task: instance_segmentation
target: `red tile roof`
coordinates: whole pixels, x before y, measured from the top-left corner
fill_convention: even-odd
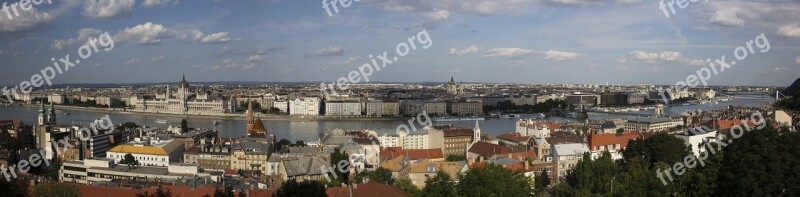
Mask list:
[[[590,150],[595,150],[595,147],[610,145],[614,146],[619,143],[621,149],[625,149],[630,139],[631,140],[636,139],[641,137],[637,131],[630,132],[621,134],[595,134],[594,132],[590,132],[590,134],[588,137],[588,144]]]
[[[81,196],[94,197],[134,197],[138,194],[143,193],[146,191],[150,193],[155,193],[156,189],[149,188],[145,189],[140,189],[120,188],[96,186],[82,185],[79,188],[81,192]],[[192,188],[185,186],[173,186],[165,185],[161,187],[169,190],[173,196],[194,196],[213,195],[217,188],[213,187],[204,187]],[[250,196],[271,196],[276,190],[250,190]],[[238,197],[238,192],[234,195]]]
[[[468,152],[474,153],[476,154],[485,156],[490,157],[494,156],[496,154],[506,154],[511,152],[510,149],[504,146],[489,143],[481,141],[474,143],[471,147],[470,147]]]
[[[522,136],[521,134],[517,133],[503,133],[496,138],[505,140],[510,141],[511,141],[519,143],[527,143],[530,138],[530,136]]]
[[[397,157],[404,156],[408,157],[410,160],[429,159],[443,159],[444,155],[442,149],[415,149],[405,150],[399,147],[387,147],[380,152],[381,158],[393,159]]]

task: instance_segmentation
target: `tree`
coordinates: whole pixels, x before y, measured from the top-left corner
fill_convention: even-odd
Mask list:
[[[571,188],[575,189],[577,194],[588,194],[593,196],[598,195],[606,195],[611,193],[611,185],[618,170],[617,165],[611,158],[610,153],[604,152],[602,156],[596,160],[592,160],[590,153],[585,152],[581,160],[575,165],[574,169],[567,174],[565,183],[567,183]]]
[[[33,189],[32,197],[51,197],[55,196],[64,197],[80,197],[81,195],[80,191],[77,185],[66,183],[41,183],[36,185]]]
[[[216,188],[215,189],[214,196],[212,197],[234,197],[234,194],[232,186],[228,185],[223,188],[224,189]]]
[[[138,125],[136,123],[132,122],[126,122],[122,124],[115,129],[120,130],[133,129],[138,127]]]
[[[333,172],[328,172],[333,177],[340,183],[348,184],[349,182],[348,178],[349,174],[350,163],[349,162],[349,158],[347,154],[343,152],[339,148],[335,148],[333,153],[331,155],[330,166],[334,168]],[[332,186],[337,186],[335,185],[329,185]],[[344,170],[340,170],[340,168],[343,169]]]
[[[425,197],[447,197],[458,196],[454,183],[452,179],[448,174],[443,171],[438,171],[434,177],[430,178],[426,178],[426,185],[420,194],[420,196]]]
[[[297,147],[306,147],[306,144],[301,140],[299,140],[295,142],[294,146]]]
[[[449,155],[448,157],[447,155],[446,161],[450,162],[465,161],[467,160],[466,155]]]
[[[535,182],[535,187],[537,190],[538,191],[543,191],[550,185],[551,181],[548,173],[547,170],[544,170],[536,177]]]
[[[273,195],[273,197],[292,197],[296,196],[313,197],[327,197],[325,190],[325,186],[318,181],[308,181],[298,182],[294,179],[290,179],[283,184]]]
[[[54,157],[51,161],[51,165],[49,167],[47,177],[51,179],[52,180],[58,181],[59,179],[59,171],[62,165],[60,160],[58,157]]]
[[[623,152],[623,156],[626,162],[635,157],[641,158],[645,158],[649,165],[654,165],[661,162],[671,165],[677,162],[682,162],[683,158],[691,153],[686,147],[683,140],[666,133],[658,133],[646,139],[641,139],[631,140],[626,148]]]
[[[726,196],[746,194],[752,196],[800,196],[800,148],[800,133],[777,131],[769,126],[763,129],[747,132],[725,147],[717,182],[719,186],[716,190],[715,195]]]
[[[120,164],[127,164],[129,168],[134,167],[140,165],[140,164],[132,154],[129,153],[124,156],[124,157],[120,162]]]
[[[397,189],[405,192],[411,196],[416,196],[420,195],[421,191],[421,190],[412,183],[410,179],[399,179],[394,182],[393,187],[397,188]]]
[[[4,191],[2,192],[0,192],[0,196],[4,197],[21,196],[23,196],[21,194],[17,194],[16,191],[17,186],[16,185],[14,182],[7,182],[4,178],[0,178],[0,191]]]
[[[150,194],[147,190],[143,193],[136,194],[136,197],[171,197],[172,195],[170,190],[168,189],[166,189],[158,188],[155,193]]]
[[[276,143],[276,150],[280,150],[281,148],[286,147],[292,144],[291,143],[289,140],[285,139],[282,139],[277,142],[279,143]]]
[[[373,171],[363,171],[357,174],[354,178],[355,183],[362,183],[364,182],[364,178],[369,178],[371,181],[383,184],[387,184],[392,185],[393,181],[392,174],[392,172],[386,168],[380,167]]]
[[[181,133],[187,133],[189,131],[188,124],[186,120],[187,119],[182,119],[181,124]]]
[[[531,188],[533,183],[531,179],[523,174],[518,172],[514,172],[501,166],[495,165],[489,165],[485,167],[473,169],[467,172],[461,179],[457,187],[458,193],[464,196],[532,196],[535,194]]]

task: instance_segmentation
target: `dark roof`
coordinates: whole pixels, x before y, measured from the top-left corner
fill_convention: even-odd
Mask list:
[[[512,152],[507,147],[499,145],[493,144],[487,142],[479,141],[474,144],[470,147],[468,152],[474,153],[476,154],[490,157],[495,155],[496,154],[506,154]]]

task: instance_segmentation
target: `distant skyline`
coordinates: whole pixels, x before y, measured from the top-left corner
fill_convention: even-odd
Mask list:
[[[264,82],[331,82],[370,61],[369,54],[379,55],[384,51],[393,52],[396,45],[423,29],[428,31],[433,42],[430,48],[416,51],[370,77],[374,81],[399,82],[447,82],[452,75],[458,81],[472,82],[505,83],[638,84],[654,84],[669,85],[682,80],[706,64],[705,60],[725,56],[732,60],[734,49],[762,33],[769,39],[771,50],[765,54],[756,53],[709,80],[710,85],[789,86],[800,74],[800,2],[789,0],[766,1],[720,0],[694,2],[667,18],[659,7],[659,1],[623,0],[442,0],[361,0],[329,16],[320,0],[254,0],[242,1],[220,0],[189,1],[169,0],[86,0],[59,0],[50,5],[35,5],[33,12],[23,12],[9,21],[5,11],[0,12],[0,85],[17,85],[51,64],[50,57],[76,56],[79,45],[103,32],[113,35],[116,47],[110,51],[96,54],[53,80],[57,84],[89,83],[161,83],[179,81],[182,74],[191,82],[243,81]],[[9,4],[19,1],[4,0]]]

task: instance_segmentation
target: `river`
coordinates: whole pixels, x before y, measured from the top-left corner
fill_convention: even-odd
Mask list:
[[[278,139],[288,139],[292,141],[300,140],[307,141],[318,140],[320,133],[332,128],[355,129],[368,129],[377,130],[381,134],[394,131],[400,124],[409,124],[404,120],[268,120],[264,120],[264,124],[267,130],[275,134]],[[218,130],[221,137],[237,137],[243,135],[246,128],[245,120],[225,120],[220,118],[217,125],[212,124],[215,119],[186,117],[189,127],[205,128]],[[116,124],[127,122],[132,122],[165,128],[170,125],[179,126],[182,118],[180,117],[145,114],[128,114],[112,113],[108,116]],[[679,114],[686,110],[693,109],[700,109],[705,110],[725,108],[729,105],[756,107],[763,103],[774,101],[768,98],[738,98],[716,104],[703,104],[684,106],[676,106],[666,109],[672,113]],[[27,124],[35,124],[37,120],[38,107],[18,106],[0,106],[0,120],[15,119],[21,120]],[[57,120],[59,124],[80,124],[85,125],[100,117],[105,116],[105,112],[80,111],[76,110],[58,110]],[[478,122],[483,133],[495,136],[515,130],[514,119],[499,119],[493,118]],[[627,116],[602,113],[589,113],[590,118],[628,117]],[[476,123],[472,121],[463,122],[449,122],[445,124],[452,124],[472,129]],[[559,122],[574,121],[574,119],[559,117],[548,117],[548,121]],[[653,110],[638,111],[642,115],[652,115]],[[154,122],[159,119],[168,121],[167,125]],[[414,125],[419,128],[415,120]],[[71,115],[65,115],[68,111]]]

